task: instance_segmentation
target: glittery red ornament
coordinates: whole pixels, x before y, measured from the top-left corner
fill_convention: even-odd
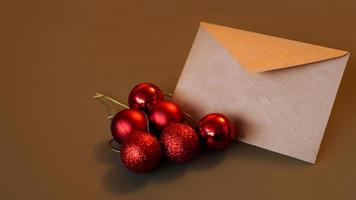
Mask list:
[[[183,122],[184,119],[183,114],[181,110],[177,104],[171,101],[161,101],[153,105],[152,109],[149,110],[149,120],[153,128],[158,131],[161,131],[170,124],[172,123],[176,123]]]
[[[136,108],[144,111],[148,111],[154,104],[164,99],[164,95],[160,89],[156,86],[154,84],[148,83],[141,83],[134,87],[131,91],[128,100],[130,109],[131,108]]]
[[[142,173],[146,173],[151,171],[155,169],[159,165],[162,155],[162,151],[161,146],[157,138],[153,135],[147,132],[135,131],[126,138],[122,144],[120,154],[121,159],[124,165],[129,169],[135,172]]]
[[[113,138],[119,143],[121,144],[125,138],[129,135],[134,131],[147,131],[147,119],[144,113],[141,111],[137,109],[124,109],[117,113],[113,118],[111,124],[111,130]]]
[[[198,151],[200,147],[199,139],[197,135],[193,129],[189,125],[181,123],[173,123],[165,128],[160,136],[160,141],[162,144],[165,156],[170,162],[175,163],[182,163],[190,161],[194,157]]]
[[[203,138],[205,144],[208,149],[215,150],[222,150],[227,148],[231,142],[234,137],[234,131],[233,127],[226,116],[216,113],[211,113],[213,114],[209,114],[204,117],[198,122],[198,126],[197,131],[201,138]]]

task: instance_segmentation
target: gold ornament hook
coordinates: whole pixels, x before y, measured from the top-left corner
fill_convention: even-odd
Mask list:
[[[110,139],[112,140],[109,140],[108,145],[113,152],[120,153],[120,150],[112,144],[116,141],[114,139]]]
[[[197,120],[192,116],[188,113],[183,110],[182,109],[183,114],[189,118],[195,123],[197,123]],[[173,98],[173,94],[171,93],[165,93],[164,96],[166,96],[172,99]]]
[[[104,105],[104,106],[107,111],[108,116],[107,117],[108,119],[112,119],[115,114],[120,110],[123,108],[128,109],[129,109],[129,107],[123,103],[116,100],[115,99],[105,95],[101,93],[97,93],[97,91],[93,97],[93,99],[95,99]],[[112,139],[108,141],[108,145],[109,147],[113,152],[120,153],[120,152],[119,148],[115,147],[114,144],[114,143],[118,143],[114,140],[116,139]],[[150,132],[148,116],[143,112],[144,116],[145,115],[147,126],[147,132]]]
[[[108,115],[108,117],[106,118],[111,119],[120,109],[124,108],[126,109],[130,108],[126,105],[110,97],[100,93],[95,93],[95,96],[92,97],[97,100],[104,105],[107,111]]]

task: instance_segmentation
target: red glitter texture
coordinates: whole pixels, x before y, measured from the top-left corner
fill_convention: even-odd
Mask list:
[[[160,141],[163,147],[165,156],[170,162],[175,163],[184,163],[190,161],[196,154],[200,148],[199,139],[197,135],[193,129],[189,125],[181,123],[173,123],[166,127],[163,131],[160,137]]]
[[[153,135],[147,132],[139,131],[135,131],[126,138],[122,144],[121,149],[120,156],[123,163],[127,168],[135,172],[142,173],[146,173],[151,171],[155,169],[159,165],[162,155],[162,150],[159,142],[157,138]]]

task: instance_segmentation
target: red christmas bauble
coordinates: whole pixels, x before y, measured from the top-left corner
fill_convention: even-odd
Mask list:
[[[128,101],[129,103],[129,107],[132,108],[141,109],[139,110],[147,111],[156,103],[163,100],[164,99],[164,95],[160,89],[155,85],[150,83],[141,83],[134,87],[131,91],[129,95]]]
[[[153,135],[147,132],[135,131],[127,137],[124,141],[121,146],[120,156],[123,163],[127,168],[135,172],[142,173],[146,173],[151,171],[155,169],[159,165],[162,155],[162,151],[161,146],[157,138]]]
[[[119,143],[121,144],[125,138],[129,135],[134,131],[147,131],[147,119],[144,112],[141,111],[137,109],[124,109],[117,113],[113,118],[111,124],[111,130],[113,138]]]
[[[148,114],[150,122],[153,127],[156,131],[161,131],[170,124],[173,123],[178,123],[183,122],[184,118],[183,114],[181,110],[177,104],[171,101],[161,101],[153,105],[153,107],[149,110],[149,114]]]
[[[190,161],[197,153],[200,148],[199,138],[193,129],[189,125],[181,123],[173,123],[165,128],[160,136],[160,141],[162,145],[164,152],[165,156],[170,162],[175,163],[182,163]]]
[[[213,114],[209,114],[204,117],[198,122],[198,126],[197,131],[201,138],[203,138],[205,144],[208,149],[215,150],[222,150],[227,148],[231,142],[234,137],[234,129],[232,125],[227,117],[221,114],[215,113],[211,113]]]

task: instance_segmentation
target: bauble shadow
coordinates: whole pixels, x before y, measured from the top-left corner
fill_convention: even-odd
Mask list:
[[[195,170],[202,170],[207,169],[213,167],[223,160],[225,153],[224,151],[218,151],[214,152],[201,150],[195,158],[191,161],[187,163],[179,164],[175,164],[169,163],[163,158],[160,165],[155,171],[147,174],[140,174],[129,171],[125,166],[120,163],[120,158],[117,154],[112,152],[107,145],[106,141],[99,144],[94,152],[94,155],[97,161],[107,165],[112,165],[108,172],[103,176],[102,180],[102,184],[105,189],[112,193],[117,195],[122,194],[133,192],[138,190],[153,182],[157,183],[162,182],[170,182],[175,180],[182,176],[188,169]]]

